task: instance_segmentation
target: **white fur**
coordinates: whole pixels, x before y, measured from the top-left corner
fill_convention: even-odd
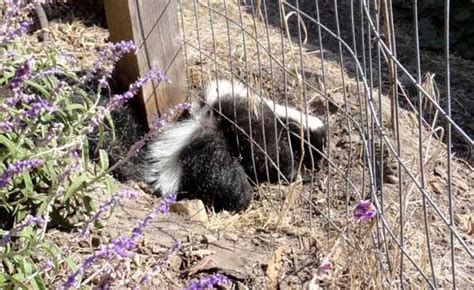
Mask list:
[[[218,79],[210,82],[205,89],[205,101],[207,104],[206,108],[196,110],[196,115],[197,119],[212,115],[210,106],[211,107],[220,100],[219,99],[232,97],[237,98],[246,98],[250,92],[249,88],[240,82],[235,80],[233,82],[225,79]],[[284,122],[287,117],[291,121],[301,124],[303,124],[304,128],[309,128],[311,131],[319,129],[324,127],[324,123],[319,118],[305,114],[292,107],[287,107],[273,102],[273,101],[264,98],[263,100],[278,117]]]
[[[289,120],[303,125],[304,128],[309,128],[311,131],[319,129],[324,127],[324,123],[318,118],[313,116],[307,115],[301,112],[294,108],[288,106],[288,107],[279,104],[275,104],[272,100],[265,100],[266,104],[269,106],[282,121],[285,123],[287,116]]]
[[[230,96],[236,98],[247,98],[249,93],[249,89],[245,85],[238,81],[234,80],[232,81],[224,79],[217,79],[219,80],[214,80],[209,83],[206,88],[205,95],[205,99],[208,105],[212,106],[219,101],[219,99],[225,98]]]
[[[190,143],[192,135],[202,126],[200,122],[196,120],[191,119],[167,125],[160,133],[150,146],[150,149],[147,156],[151,163],[143,172],[144,180],[148,183],[153,184],[154,191],[161,191],[162,194],[175,193],[179,190],[181,180],[182,170],[178,158],[182,149]]]
[[[248,87],[236,80],[232,81],[224,79],[216,79],[218,80],[213,80],[206,86],[204,94],[204,100],[205,104],[202,108],[202,105],[197,101],[192,104],[194,117],[198,120],[200,120],[211,117],[215,114],[214,113],[212,108],[222,100],[232,98],[247,98],[249,91]]]

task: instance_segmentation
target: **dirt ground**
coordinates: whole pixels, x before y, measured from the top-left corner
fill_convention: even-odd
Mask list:
[[[369,288],[400,287],[396,269],[400,268],[400,253],[391,233],[398,238],[400,212],[404,213],[405,248],[409,256],[419,264],[425,273],[430,273],[426,248],[421,194],[404,171],[399,177],[397,162],[386,146],[381,149],[379,137],[373,137],[377,160],[384,159],[383,179],[378,181],[377,196],[380,201],[386,227],[381,226],[381,220],[356,225],[349,222],[352,209],[359,200],[370,197],[366,163],[362,161],[364,157],[363,144],[366,132],[357,128],[358,121],[364,118],[353,64],[347,57],[342,74],[339,62],[338,43],[323,33],[325,63],[323,75],[316,26],[307,25],[309,42],[302,48],[302,54],[294,53],[300,48],[280,31],[275,7],[268,6],[269,30],[251,16],[252,6],[237,6],[235,1],[228,1],[225,7],[222,1],[202,1],[197,18],[192,1],[185,1],[181,6],[187,44],[186,49],[189,88],[191,97],[198,95],[203,82],[216,75],[234,75],[246,81],[264,95],[297,105],[305,98],[312,113],[323,116],[329,121],[331,171],[326,161],[322,170],[315,172],[312,185],[261,185],[257,188],[252,206],[242,214],[215,213],[208,211],[203,223],[192,221],[193,216],[172,213],[153,220],[138,251],[138,258],[131,259],[120,274],[115,273],[106,262],[96,266],[112,275],[121,275],[119,280],[126,286],[137,277],[136,269],[145,269],[155,264],[178,239],[183,247],[155,279],[154,284],[167,289],[176,289],[185,285],[187,280],[206,272],[220,272],[232,278],[237,289],[268,289]],[[79,4],[61,4],[50,11],[52,44],[80,58],[85,67],[92,62],[98,50],[105,45],[108,35],[101,12],[94,14]],[[73,260],[80,261],[94,249],[122,233],[128,233],[147,212],[159,204],[159,199],[140,191],[138,199],[124,202],[103,224],[90,241],[76,244],[70,242],[70,234],[54,230],[48,236],[71,254]],[[473,249],[473,174],[471,149],[456,135],[454,142],[453,182],[454,222],[460,237]],[[474,68],[473,63],[453,56],[452,63],[453,118],[468,134],[473,135],[472,116],[474,109],[474,85],[469,74]],[[433,139],[426,159],[425,170],[428,191],[433,202],[447,217],[448,201],[446,194],[446,145]],[[449,229],[430,206],[428,216],[433,256],[437,261],[435,270],[440,288],[450,287]],[[418,178],[417,117],[401,103],[400,115],[402,159],[408,171]],[[459,242],[455,244],[458,286],[462,289],[474,284],[472,259]],[[440,90],[444,87],[442,55],[427,51],[422,54],[423,67],[438,75]],[[407,26],[400,23],[397,33],[401,61],[406,61],[411,72],[414,64],[407,61],[413,53]],[[405,285],[412,287],[427,287],[426,283],[411,264],[405,260]],[[390,111],[388,98],[384,95],[378,97],[379,90],[386,94],[386,88],[374,83],[375,104],[382,99],[382,123],[388,127]],[[321,22],[334,29],[334,10],[328,1],[321,1]],[[289,72],[297,62],[304,62],[303,76],[307,84],[303,88]],[[213,14],[213,26],[209,25],[208,3],[217,11],[225,11],[234,22],[229,22],[219,13]],[[329,258],[335,267],[328,275],[318,269],[324,258]],[[338,10],[340,19],[350,19],[348,4],[341,3]],[[351,26],[341,24],[341,37],[350,43]],[[29,38],[31,48],[42,51],[46,48],[33,35]],[[308,5],[304,11],[313,11],[314,1],[300,1],[300,5]],[[200,55],[194,24],[200,23]],[[294,38],[297,29],[291,19],[289,31]],[[90,277],[93,284],[98,285],[105,277]],[[386,131],[388,142],[395,143],[391,131]],[[243,38],[240,26],[246,27],[248,34]],[[399,195],[404,198],[404,208],[399,207]],[[227,35],[230,31],[234,38],[212,37]],[[96,195],[97,200],[106,200],[106,196]],[[282,60],[293,54],[293,61]],[[428,130],[424,128],[424,137],[428,140]],[[52,285],[61,281],[58,274]],[[348,119],[345,112],[349,112],[352,119]],[[327,98],[331,103],[326,108]],[[132,181],[129,186],[137,187]]]

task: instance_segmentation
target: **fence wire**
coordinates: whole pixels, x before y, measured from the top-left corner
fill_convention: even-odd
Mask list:
[[[314,169],[309,183],[288,186],[281,182],[270,190],[263,185],[258,192],[265,198],[278,197],[273,209],[277,214],[276,226],[294,221],[290,215],[300,215],[312,234],[322,241],[320,248],[321,256],[331,258],[338,270],[334,274],[332,285],[348,287],[393,287],[468,288],[474,285],[472,238],[472,134],[460,125],[459,116],[453,113],[452,104],[462,105],[462,101],[450,84],[449,0],[445,6],[444,54],[420,49],[418,2],[414,0],[408,15],[389,0],[370,1],[304,0],[275,1],[265,0],[195,0],[179,2],[182,34],[191,97],[200,99],[202,89],[209,80],[223,78],[244,83],[250,87],[252,94],[320,117],[327,125],[328,138],[322,168]],[[379,212],[371,227],[361,226],[349,227],[352,208],[362,199],[371,199]],[[265,160],[267,168],[280,165],[278,154],[276,160]],[[266,150],[266,140],[261,148],[252,150]]]

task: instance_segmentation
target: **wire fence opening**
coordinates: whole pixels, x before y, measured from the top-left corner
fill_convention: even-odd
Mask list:
[[[304,113],[318,117],[327,124],[327,140],[323,161],[318,168],[303,168],[311,177],[305,182],[285,183],[283,179],[275,185],[258,183],[258,205],[243,214],[254,220],[254,226],[277,231],[290,231],[311,237],[317,241],[316,251],[295,250],[298,262],[284,268],[301,278],[301,285],[314,278],[312,271],[325,259],[332,262],[334,270],[329,278],[318,277],[322,285],[339,287],[454,288],[466,289],[474,285],[472,196],[473,188],[473,137],[472,117],[474,84],[465,70],[474,63],[451,54],[449,40],[453,33],[446,24],[442,31],[443,45],[437,50],[423,49],[423,40],[420,36],[420,20],[417,1],[330,1],[298,0],[278,1],[256,0],[196,0],[179,2],[179,14],[190,97],[194,99],[202,98],[202,89],[210,80],[223,78],[244,83],[250,88],[249,100],[257,104],[265,100],[295,108]],[[376,219],[370,224],[355,224],[351,221],[354,207],[362,200],[371,200],[377,209]],[[273,161],[269,153],[264,162],[269,171],[279,163],[278,156]],[[444,22],[449,25],[449,1],[445,1]],[[282,275],[279,287],[292,286]]]

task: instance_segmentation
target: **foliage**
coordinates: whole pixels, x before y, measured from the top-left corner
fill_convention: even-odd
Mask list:
[[[109,172],[119,165],[110,166],[108,155],[102,146],[106,126],[113,129],[111,112],[119,108],[136,94],[144,83],[151,80],[169,81],[160,71],[151,72],[143,78],[132,84],[124,94],[110,95],[109,81],[114,64],[125,54],[137,52],[135,45],[129,41],[112,44],[101,52],[96,64],[85,72],[79,74],[74,59],[57,52],[52,52],[45,56],[29,54],[23,45],[21,35],[27,32],[32,22],[28,17],[33,6],[27,1],[7,1],[2,2],[3,17],[0,27],[0,228],[0,288],[11,287],[45,289],[44,273],[65,263],[73,270],[77,268],[76,264],[62,253],[61,249],[45,240],[46,228],[53,226],[71,227],[76,224],[82,213],[87,215],[95,209],[90,194],[97,190],[116,191],[116,185]],[[90,162],[91,135],[97,142],[98,162]],[[138,151],[136,145],[127,158]]]

